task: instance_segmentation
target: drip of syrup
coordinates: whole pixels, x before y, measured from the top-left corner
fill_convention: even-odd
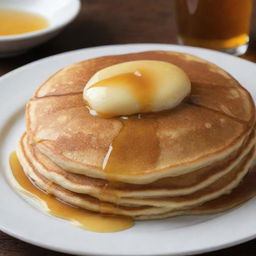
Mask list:
[[[129,228],[133,226],[133,221],[130,217],[116,216],[112,216],[95,213],[79,208],[74,207],[70,205],[64,203],[58,200],[54,196],[45,193],[39,189],[27,178],[19,161],[15,152],[10,155],[10,164],[13,175],[17,182],[25,193],[31,197],[37,200],[47,206],[47,210],[51,215],[68,220],[78,227],[91,231],[104,233],[121,231]]]
[[[115,174],[120,173],[128,175],[133,175],[135,176],[142,172],[140,170],[148,170],[152,169],[156,166],[160,153],[159,140],[157,136],[157,120],[145,117],[140,119],[134,116],[126,120],[122,120],[123,126],[119,134],[114,140],[107,153],[103,163],[103,169],[108,175],[109,180],[112,180],[111,174]]]

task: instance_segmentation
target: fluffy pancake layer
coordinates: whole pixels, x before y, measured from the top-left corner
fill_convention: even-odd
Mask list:
[[[71,191],[84,194],[88,194],[106,201],[115,202],[119,197],[119,201],[123,198],[131,197],[138,198],[148,198],[174,196],[179,196],[194,193],[199,190],[205,188],[225,176],[230,174],[240,161],[247,155],[254,145],[256,139],[254,133],[253,133],[242,147],[236,152],[232,158],[212,166],[187,174],[175,177],[165,178],[150,184],[138,185],[119,182],[113,182],[100,179],[97,179],[82,175],[75,174],[67,172],[54,163],[29,142],[28,137],[24,134],[21,139],[21,147],[23,147],[28,157],[32,163],[37,169],[39,173],[51,181]]]
[[[52,194],[65,202],[91,211],[100,212],[106,214],[111,214],[131,216],[136,219],[151,219],[177,215],[182,214],[186,214],[187,211],[193,213],[193,212],[199,214],[200,210],[196,210],[201,203],[217,198],[221,198],[239,184],[242,179],[247,173],[254,160],[255,155],[255,151],[254,147],[232,171],[224,177],[206,188],[188,196],[161,198],[150,199],[148,198],[135,199],[135,204],[133,200],[123,201],[119,198],[112,202],[108,202],[90,195],[73,192],[49,180],[40,174],[26,153],[28,152],[24,147],[22,142],[20,142],[17,152],[18,156],[26,174],[38,187],[48,193]],[[159,205],[160,201],[164,202],[163,205]],[[214,211],[214,209],[210,209],[209,212]],[[243,200],[247,200],[247,196],[243,199]]]

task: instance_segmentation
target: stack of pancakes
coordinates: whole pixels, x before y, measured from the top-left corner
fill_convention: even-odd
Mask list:
[[[255,107],[251,96],[234,78],[214,64],[188,54],[162,51],[153,51],[96,58],[68,66],[50,77],[36,92],[33,98],[28,102],[26,110],[26,133],[21,137],[17,151],[18,157],[27,176],[41,189],[72,205],[97,212],[130,216],[136,219],[150,219],[185,214],[199,214],[222,211],[240,203],[253,195],[249,185],[255,177],[255,173],[251,168],[255,153]],[[101,69],[111,65],[134,60],[159,60],[175,64],[184,70],[190,78],[192,88],[191,95],[181,104],[172,110],[129,117],[125,119],[121,117],[107,118],[91,115],[82,96],[84,87],[92,75]]]

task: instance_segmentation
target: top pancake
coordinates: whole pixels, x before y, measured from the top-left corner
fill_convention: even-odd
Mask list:
[[[255,107],[249,94],[237,81],[224,71],[215,65],[191,55],[180,53],[156,51],[103,57],[89,60],[72,65],[56,73],[37,90],[34,98],[29,101],[26,112],[27,128],[27,133],[30,139],[35,143],[37,148],[65,170],[98,178],[115,180],[129,183],[142,184],[149,183],[164,177],[175,176],[185,174],[224,158],[240,147],[253,127],[255,115]],[[127,120],[117,118],[106,119],[90,115],[82,98],[82,92],[85,85],[92,75],[99,70],[105,67],[122,62],[133,60],[159,60],[172,63],[182,68],[188,75],[192,84],[192,92],[188,100],[177,107],[169,111],[143,115],[140,120],[134,115]],[[109,164],[103,169],[107,159]]]
[[[35,97],[41,97],[55,95],[71,94],[82,92],[85,85],[92,75],[101,69],[109,66],[127,61],[142,60],[152,60],[165,61],[177,65],[185,71],[189,77],[192,84],[192,96],[189,100],[196,104],[212,109],[217,110],[231,116],[238,118],[239,120],[250,121],[253,119],[254,107],[253,101],[248,92],[229,74],[219,67],[214,64],[190,54],[164,51],[152,51],[150,52],[143,52],[121,55],[106,56],[88,60],[78,63],[73,64],[59,71],[49,78],[35,93]],[[216,86],[221,86],[216,90]]]

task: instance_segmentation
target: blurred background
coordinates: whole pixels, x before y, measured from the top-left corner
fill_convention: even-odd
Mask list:
[[[131,1],[113,0],[81,0],[81,9],[78,15],[73,22],[66,27],[58,36],[43,44],[30,50],[22,55],[9,58],[0,59],[0,75],[20,66],[40,58],[67,51],[88,47],[112,44],[143,43],[161,43],[174,44],[178,43],[178,39],[179,33],[176,24],[176,16],[179,12],[180,18],[183,10],[183,21],[185,16],[182,6],[179,6],[178,11],[175,12],[175,0],[135,0]],[[250,21],[250,6],[248,7],[254,0],[209,0],[200,1],[221,4],[221,2],[228,1],[228,12],[221,15],[225,21],[234,7],[234,25],[237,28],[237,24]],[[252,14],[250,30],[250,41],[248,50],[242,57],[256,62],[256,27],[255,4],[252,8]],[[197,23],[202,24],[203,17],[208,17],[210,14],[206,7],[203,6],[203,12]],[[199,0],[178,0],[179,4],[186,2],[193,13],[193,3]],[[221,22],[214,15],[211,19],[215,24],[219,30],[223,31]],[[244,3],[238,7],[236,4],[240,2]],[[248,6],[243,10],[246,1]],[[192,5],[188,5],[190,1]],[[180,23],[180,31],[182,26]],[[193,28],[189,28],[193,32]]]

